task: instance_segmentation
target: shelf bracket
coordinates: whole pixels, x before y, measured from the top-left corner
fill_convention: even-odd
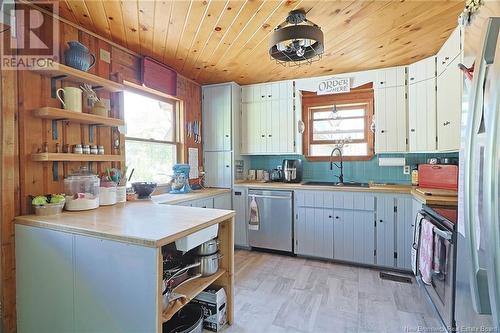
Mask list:
[[[99,86],[92,86],[92,89],[95,90],[103,89],[103,86],[97,85]]]
[[[95,136],[95,131],[96,125],[89,125],[89,140],[90,142],[94,142]]]
[[[57,96],[57,81],[60,80],[61,80],[67,77],[67,75],[62,75],[58,76],[55,76],[51,77],[51,96],[52,98],[56,98]]]
[[[53,161],[52,165],[52,169],[53,181],[57,181],[59,180],[58,169],[58,163],[57,161]]]

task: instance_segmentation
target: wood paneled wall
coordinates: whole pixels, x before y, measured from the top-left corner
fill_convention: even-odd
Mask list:
[[[1,139],[1,181],[2,189],[0,199],[2,207],[1,212],[1,244],[2,260],[1,264],[2,284],[1,292],[3,315],[3,332],[14,332],[16,328],[15,295],[15,267],[13,218],[17,215],[30,213],[29,195],[63,192],[63,177],[86,163],[74,162],[58,162],[59,180],[53,180],[52,163],[33,162],[30,155],[35,152],[47,141],[50,152],[55,152],[56,143],[72,145],[78,143],[104,145],[107,154],[112,152],[112,129],[104,127],[96,129],[94,142],[89,143],[89,127],[85,125],[58,122],[58,138],[53,140],[51,121],[33,117],[33,109],[46,106],[60,107],[59,101],[51,97],[50,86],[50,79],[30,71],[3,71],[1,75],[1,108],[2,115],[0,119]],[[140,56],[128,51],[73,25],[59,22],[60,36],[60,56],[62,60],[67,41],[78,40],[89,48],[91,53],[98,58],[96,65],[88,71],[107,79],[124,80],[136,83],[140,82]],[[178,76],[177,97],[183,100],[183,117],[186,121],[201,120],[201,86],[181,76]],[[110,98],[112,107],[111,116],[123,119],[119,105],[122,100],[117,92],[113,94],[102,91],[99,97]],[[109,162],[91,163],[90,167],[97,173],[114,164]],[[186,157],[188,147],[198,147],[201,155],[201,144],[196,144],[192,138],[184,138],[184,149]],[[111,64],[99,59],[100,48],[111,53]],[[124,154],[124,139],[122,134],[120,151]],[[71,86],[71,84],[59,82],[58,86]],[[84,113],[89,110],[84,100]],[[45,19],[52,19],[45,14]]]

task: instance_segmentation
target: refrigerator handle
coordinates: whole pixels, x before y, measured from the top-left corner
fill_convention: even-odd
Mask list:
[[[500,239],[500,206],[500,149],[499,145],[500,137],[500,117],[498,107],[490,113],[490,126],[487,132],[485,159],[485,173],[483,181],[484,205],[484,212],[486,228],[488,236],[488,250],[489,255],[488,278],[490,304],[493,316],[493,326],[500,327],[500,253],[499,249]],[[488,96],[493,99],[493,103],[487,104],[497,106],[500,98],[500,90],[497,84],[496,89]],[[498,63],[493,65],[493,73],[500,73],[500,64]],[[500,19],[496,19],[497,23]]]
[[[487,271],[479,266],[478,250],[479,246],[476,236],[480,226],[476,226],[476,215],[475,208],[471,193],[471,186],[474,181],[471,176],[478,165],[475,161],[474,152],[474,138],[477,134],[477,130],[475,127],[477,117],[483,117],[484,90],[487,73],[487,66],[493,63],[495,55],[500,24],[500,19],[493,19],[489,18],[483,41],[480,57],[476,59],[477,64],[474,75],[473,86],[471,90],[473,94],[469,106],[469,117],[467,123],[465,146],[465,158],[464,163],[466,174],[465,172],[463,193],[464,199],[464,208],[465,215],[464,219],[465,235],[468,242],[467,247],[470,254],[471,263],[470,276],[470,284],[472,301],[475,311],[480,314],[491,314],[490,300],[488,293],[488,287]]]

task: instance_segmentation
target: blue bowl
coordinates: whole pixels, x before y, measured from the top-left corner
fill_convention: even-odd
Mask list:
[[[157,183],[149,182],[134,182],[133,184],[132,182],[132,187],[137,195],[139,199],[145,199],[150,198],[151,193],[156,189],[157,185]]]

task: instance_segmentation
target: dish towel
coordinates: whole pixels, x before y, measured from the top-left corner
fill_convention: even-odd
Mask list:
[[[424,219],[421,224],[420,241],[418,254],[419,262],[419,269],[421,276],[423,282],[430,285],[432,281],[432,274],[434,258],[433,247],[434,249],[434,237],[433,232],[434,226],[431,222],[426,219]]]
[[[249,206],[250,216],[248,229],[251,230],[258,231],[259,229],[260,224],[259,217],[259,211],[257,203],[254,196],[252,199]]]

